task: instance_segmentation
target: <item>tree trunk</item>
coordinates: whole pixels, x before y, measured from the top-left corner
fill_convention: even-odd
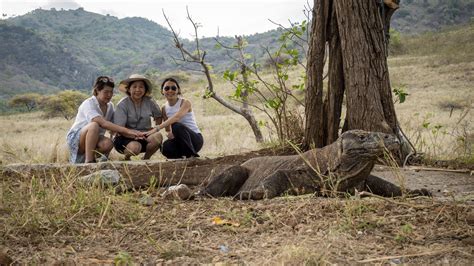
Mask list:
[[[338,137],[342,111],[342,106],[344,95],[344,81],[341,46],[339,36],[335,11],[335,9],[332,9],[330,22],[329,45],[329,65],[328,70],[329,76],[327,101],[328,105],[326,111],[328,124],[325,142],[326,145],[334,142]]]
[[[349,129],[359,129],[392,133],[396,133],[396,120],[388,76],[388,68],[386,60],[387,52],[385,41],[383,24],[375,1],[359,0],[340,0],[334,2],[337,15],[338,27],[341,43],[345,83],[347,87],[347,108]]]
[[[313,144],[319,147],[330,144],[337,139],[342,118],[342,105],[344,93],[346,94],[346,116],[343,130],[358,129],[396,134],[400,133],[392,97],[387,62],[387,40],[385,34],[389,27],[390,19],[394,11],[392,7],[398,8],[398,0],[384,1],[385,6],[378,6],[379,1],[357,0],[315,0],[314,5],[311,40],[308,52],[305,143],[307,147]],[[323,87],[322,74],[325,42],[329,42],[329,72],[328,91],[325,95],[324,107],[321,108]],[[389,7],[387,3],[394,4]]]
[[[254,116],[250,109],[244,109],[242,112],[242,116],[247,120],[253,132],[256,139],[256,142],[261,143],[264,141],[262,133]]]
[[[324,59],[326,39],[326,32],[328,20],[329,6],[330,0],[315,0],[314,4],[311,28],[311,32],[307,58],[307,71],[305,115],[306,116],[305,131],[305,148],[320,147],[324,146],[323,115],[323,77]]]

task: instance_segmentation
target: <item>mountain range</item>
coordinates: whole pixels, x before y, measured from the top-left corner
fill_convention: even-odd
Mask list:
[[[24,15],[11,18],[0,21],[0,100],[5,100],[18,93],[31,92],[50,93],[65,89],[89,90],[95,77],[100,74],[110,75],[119,80],[133,73],[159,73],[180,69],[171,57],[179,58],[178,50],[173,45],[172,34],[168,29],[152,21],[137,17],[119,19],[113,16],[96,14],[80,8],[75,10],[46,10],[38,9]],[[414,34],[429,30],[436,30],[444,26],[470,22],[474,9],[474,2],[466,0],[404,0],[400,10],[396,11],[392,21],[392,27],[404,34]],[[262,61],[265,55],[264,46],[273,49],[278,46],[278,39],[283,29],[277,29],[245,37],[248,43],[246,50],[258,61]],[[217,48],[214,38],[202,38],[200,42],[201,47],[208,52],[206,59],[217,73],[231,67],[232,61],[226,55],[226,50]],[[229,46],[235,42],[233,38],[224,37],[219,40]],[[182,40],[183,44],[192,51],[194,46],[187,40]]]

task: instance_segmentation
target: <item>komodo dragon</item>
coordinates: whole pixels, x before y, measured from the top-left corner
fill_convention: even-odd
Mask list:
[[[349,192],[367,190],[375,194],[386,196],[402,196],[401,188],[376,176],[370,175],[378,156],[383,155],[385,148],[392,150],[399,147],[399,141],[395,136],[376,132],[368,132],[360,130],[352,130],[344,133],[332,144],[320,149],[313,149],[299,155],[285,156],[267,156],[250,159],[239,165],[229,167],[220,174],[214,177],[206,187],[197,193],[198,195],[215,197],[224,196],[232,196],[236,199],[255,199],[272,198],[286,193],[294,195],[309,193],[317,193],[321,195],[332,195],[326,192]],[[414,194],[429,195],[429,192],[423,189],[410,191]]]

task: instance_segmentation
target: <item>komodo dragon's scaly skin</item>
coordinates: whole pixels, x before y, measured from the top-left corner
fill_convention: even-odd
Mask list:
[[[383,154],[385,148],[392,150],[398,147],[399,141],[395,136],[376,132],[368,132],[360,130],[352,130],[344,133],[332,144],[322,148],[310,150],[300,155],[286,156],[272,156],[253,158],[239,165],[228,168],[214,178],[199,194],[215,197],[222,196],[232,196],[238,199],[255,199],[272,198],[286,193],[291,194],[302,194],[328,191],[337,192],[350,192],[355,189],[362,190],[368,190],[375,194],[386,196],[399,196],[403,193],[398,186],[370,174],[377,158]],[[430,194],[426,191],[417,191],[414,193],[425,194]]]

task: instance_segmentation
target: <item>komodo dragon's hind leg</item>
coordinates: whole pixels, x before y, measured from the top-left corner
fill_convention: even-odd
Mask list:
[[[403,192],[401,188],[398,186],[379,177],[373,175],[369,175],[365,181],[366,190],[374,194],[386,197],[395,197],[402,196]],[[424,189],[419,189],[411,190],[407,189],[406,192],[408,196],[431,196],[431,194],[428,190]]]
[[[285,192],[292,189],[292,184],[289,179],[289,171],[280,170],[266,177],[260,182],[256,188],[250,190],[238,192],[234,197],[234,199],[241,200],[260,200],[266,198],[273,198],[279,196]]]
[[[209,184],[205,188],[199,192],[199,195],[203,195],[215,197],[228,196],[232,196],[236,194],[247,179],[248,177],[248,170],[240,165],[236,165],[238,166],[233,166],[226,169],[221,173],[213,178]]]

